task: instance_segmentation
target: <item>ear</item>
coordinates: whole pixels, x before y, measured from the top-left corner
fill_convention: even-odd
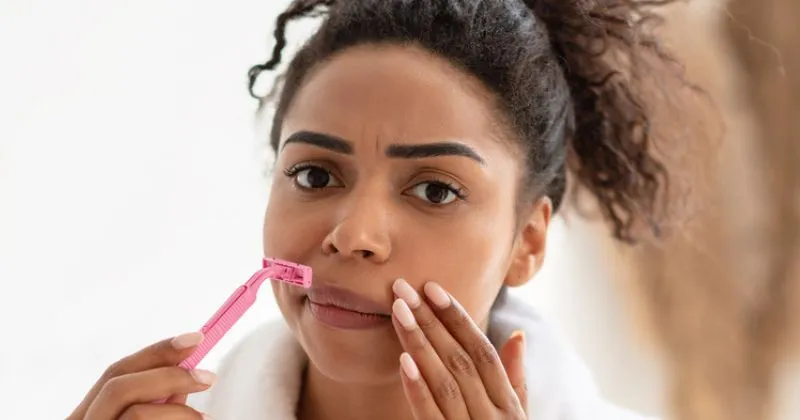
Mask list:
[[[544,262],[547,234],[552,214],[552,203],[549,197],[542,197],[533,204],[528,217],[522,221],[512,252],[510,264],[504,283],[510,287],[517,287],[526,284],[539,270]]]

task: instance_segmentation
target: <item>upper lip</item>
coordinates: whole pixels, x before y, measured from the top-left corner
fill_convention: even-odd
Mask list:
[[[335,286],[316,283],[312,285],[308,293],[308,297],[311,302],[316,304],[330,306],[335,306],[343,309],[362,313],[389,316],[390,312],[387,306],[379,303],[357,293]]]

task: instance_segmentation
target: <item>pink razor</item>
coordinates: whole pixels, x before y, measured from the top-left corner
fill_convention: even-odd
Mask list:
[[[191,356],[178,365],[188,370],[194,369],[207,354],[254,303],[259,289],[264,280],[269,278],[305,288],[310,287],[312,279],[312,269],[307,266],[272,258],[263,258],[263,268],[258,271],[243,285],[237,289],[200,330],[204,335],[204,339]]]
[[[243,285],[239,287],[235,291],[200,330],[204,335],[204,339],[190,357],[181,362],[178,366],[188,370],[194,369],[207,354],[255,302],[259,288],[266,278],[285,282],[292,285],[307,288],[311,286],[312,278],[312,268],[303,265],[272,258],[263,258],[263,268],[258,271]],[[162,400],[155,403],[162,403],[167,400]]]

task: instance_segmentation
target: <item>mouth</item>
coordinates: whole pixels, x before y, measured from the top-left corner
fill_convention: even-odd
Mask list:
[[[390,309],[388,307],[356,293],[341,288],[320,284],[312,286],[308,294],[305,305],[315,319],[322,323],[336,328],[347,329],[367,329],[381,327],[391,323]]]

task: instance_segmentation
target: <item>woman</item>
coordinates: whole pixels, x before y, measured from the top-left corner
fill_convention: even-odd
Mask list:
[[[654,78],[669,60],[644,25],[657,17],[643,5],[624,0],[320,0],[295,2],[277,18],[276,45],[271,60],[250,70],[250,91],[259,73],[279,65],[288,21],[328,9],[321,27],[291,61],[279,92],[270,139],[282,174],[274,178],[263,230],[264,254],[313,266],[315,287],[306,291],[275,283],[272,287],[284,320],[267,324],[240,343],[225,359],[216,375],[205,371],[186,372],[176,366],[203,338],[197,333],[162,341],[112,365],[73,413],[71,419],[199,419],[205,414],[218,419],[512,419],[561,420],[636,419],[641,417],[602,400],[584,366],[531,309],[505,294],[506,288],[524,285],[543,265],[548,225],[564,199],[568,170],[577,186],[594,193],[618,240],[633,241],[643,226],[658,234],[658,204],[666,185],[666,170],[652,152],[650,117],[637,84],[637,72],[647,67]],[[147,403],[171,396],[168,404]]]

